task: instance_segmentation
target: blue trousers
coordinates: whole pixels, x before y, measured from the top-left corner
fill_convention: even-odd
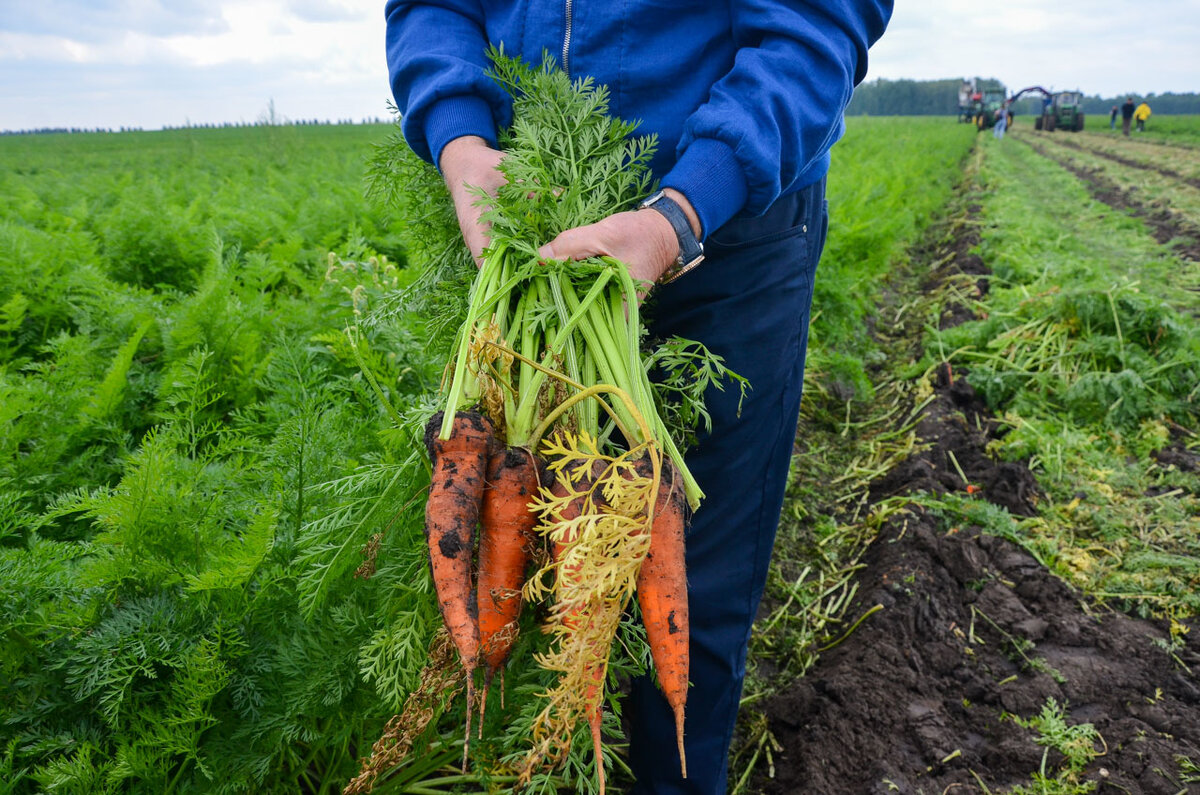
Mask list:
[[[815,272],[828,224],[823,181],[778,200],[762,217],[736,217],[708,237],[705,262],[676,281],[659,288],[647,309],[652,335],[678,335],[703,342],[752,385],[738,413],[738,389],[710,390],[706,398],[714,427],[685,458],[707,497],[692,519],[686,538],[691,633],[690,680],[684,736],[689,778],[681,780],[672,713],[650,676],[635,681],[625,708],[630,727],[631,763],[637,779],[634,793],[725,793],[728,755],[742,688],[750,630],[763,592],[786,485],[799,410]]]

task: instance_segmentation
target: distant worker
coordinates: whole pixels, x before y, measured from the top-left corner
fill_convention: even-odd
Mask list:
[[[1116,120],[1119,110],[1119,105],[1113,105],[1111,109],[1110,120],[1110,129],[1115,129]]]
[[[1131,122],[1133,118],[1135,110],[1135,106],[1132,97],[1129,97],[1125,103],[1121,106],[1122,120],[1122,131],[1124,136],[1129,137]]]
[[[1006,131],[1007,123],[1007,112],[1006,108],[1002,106],[997,113],[997,116],[994,127],[994,137],[998,140],[1002,140]]]
[[[1152,112],[1148,104],[1143,101],[1136,109],[1134,113],[1134,117],[1137,123],[1136,131],[1145,132],[1145,121],[1148,119]]]

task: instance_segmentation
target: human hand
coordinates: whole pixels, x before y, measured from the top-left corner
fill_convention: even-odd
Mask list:
[[[679,241],[671,224],[663,215],[651,208],[617,213],[596,223],[566,230],[539,249],[539,255],[547,259],[583,259],[595,256],[610,256],[624,263],[635,283],[650,283],[644,286],[639,284],[639,297],[643,297],[664,272],[675,263],[679,252]],[[699,237],[700,225],[695,212],[682,194],[668,188],[667,193],[681,205],[695,232]]]
[[[482,251],[490,242],[488,225],[479,219],[488,207],[477,204],[479,197],[470,188],[480,188],[490,196],[495,196],[497,189],[506,183],[506,179],[498,167],[503,157],[503,153],[491,147],[486,140],[477,136],[462,136],[451,141],[443,147],[439,160],[440,169],[453,201],[463,239],[478,264],[482,259]]]

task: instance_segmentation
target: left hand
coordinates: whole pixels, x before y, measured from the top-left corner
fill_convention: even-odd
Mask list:
[[[617,213],[596,223],[567,230],[539,249],[539,255],[549,260],[584,259],[595,256],[610,256],[624,263],[635,282],[645,282],[649,285],[639,285],[639,295],[644,297],[649,289],[676,260],[679,250],[679,242],[671,223],[661,214],[651,208]],[[676,191],[670,191],[670,195],[682,206],[698,234],[699,223],[690,205],[684,197]]]
[[[567,230],[539,249],[539,255],[546,259],[564,260],[571,259],[579,260],[599,256],[610,256],[625,263],[634,281],[654,283],[675,260],[679,245],[673,229],[662,215],[652,210],[618,212],[596,223]]]

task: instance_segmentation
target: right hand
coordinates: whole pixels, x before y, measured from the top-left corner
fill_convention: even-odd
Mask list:
[[[495,196],[497,189],[506,183],[506,179],[498,167],[503,157],[503,153],[491,147],[486,140],[477,136],[462,136],[451,141],[443,147],[439,161],[440,169],[454,204],[463,238],[477,264],[482,263],[482,251],[490,242],[488,225],[480,220],[480,216],[487,208],[478,204],[479,197],[468,188],[481,188],[490,196]]]

